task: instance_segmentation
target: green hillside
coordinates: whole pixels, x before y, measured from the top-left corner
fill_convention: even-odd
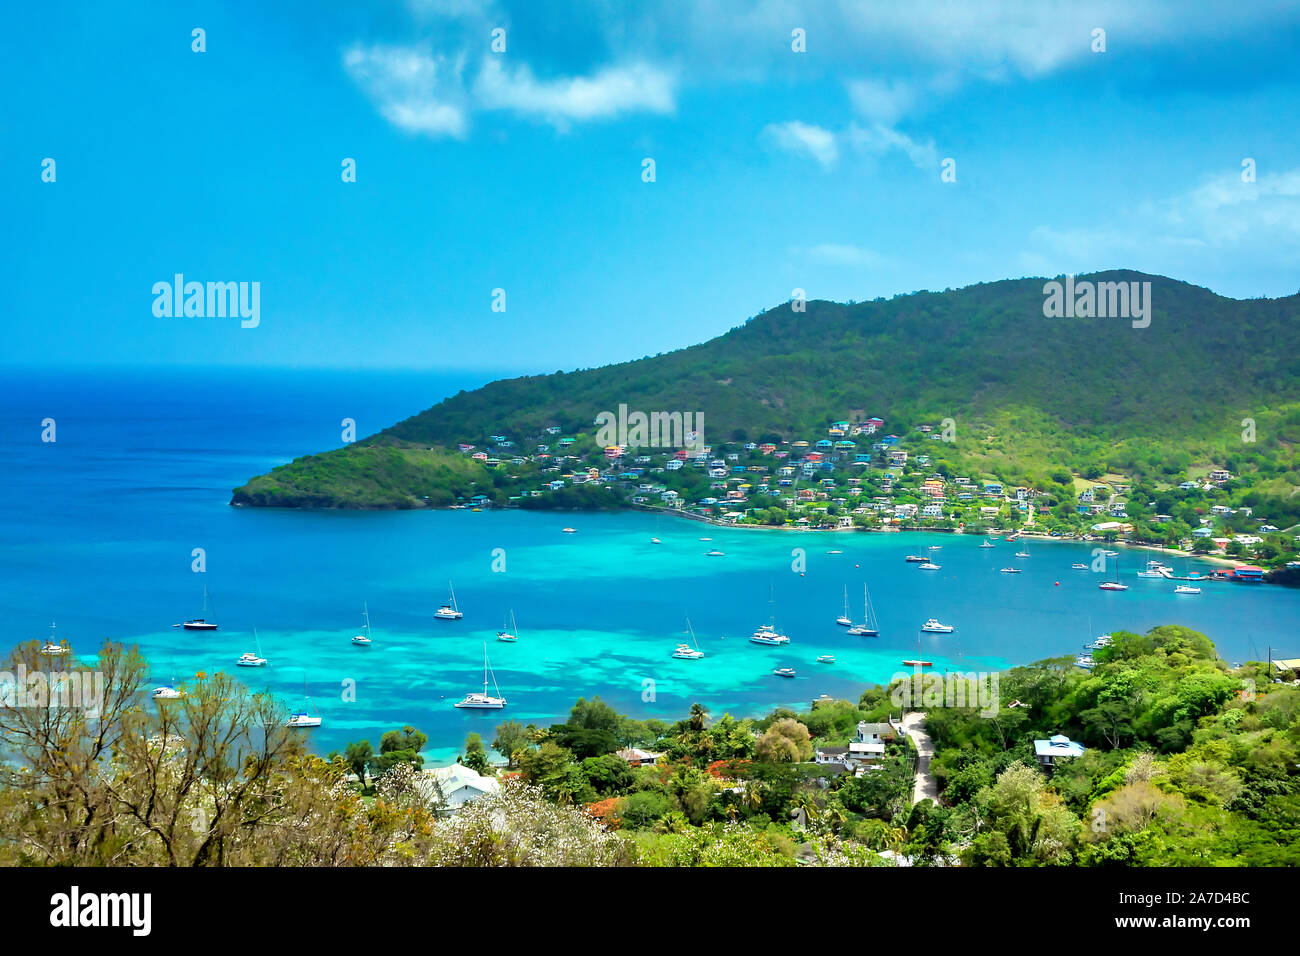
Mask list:
[[[271,506],[410,507],[447,504],[473,493],[510,488],[511,467],[488,469],[456,451],[458,442],[486,448],[492,435],[509,436],[528,459],[551,425],[575,440],[570,452],[592,454],[595,415],[625,403],[631,410],[698,412],[704,415],[704,439],[717,452],[728,443],[824,439],[828,422],[877,415],[885,420],[884,432],[904,435],[918,424],[953,419],[957,440],[937,450],[955,469],[1027,480],[1060,469],[1156,476],[1227,461],[1243,469],[1258,461],[1273,469],[1273,495],[1289,496],[1300,432],[1300,298],[1233,300],[1182,282],[1133,272],[1107,272],[1078,280],[1151,282],[1151,323],[1137,329],[1125,318],[1045,318],[1043,279],[1010,280],[860,303],[809,302],[802,314],[784,303],[701,345],[603,368],[503,380],[452,397],[352,446],[294,461],[235,490],[234,503]],[[1242,442],[1242,419],[1253,418],[1260,438],[1253,445]]]

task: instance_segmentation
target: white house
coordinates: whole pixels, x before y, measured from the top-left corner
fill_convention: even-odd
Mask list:
[[[1083,745],[1071,741],[1066,735],[1057,734],[1046,740],[1035,740],[1034,745],[1036,758],[1041,767],[1045,769],[1052,769],[1059,760],[1081,756],[1085,751]]]
[[[440,789],[446,809],[453,813],[466,803],[500,791],[500,782],[493,777],[481,775],[472,769],[458,763],[446,767],[427,769],[417,776],[416,785],[427,798],[432,795],[434,784]]]

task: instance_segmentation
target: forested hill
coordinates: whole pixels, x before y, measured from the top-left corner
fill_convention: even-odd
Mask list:
[[[357,444],[361,446],[414,445],[452,450],[462,441],[482,448],[492,435],[532,438],[557,425],[564,435],[593,432],[592,420],[602,410],[703,412],[706,442],[818,439],[834,420],[879,415],[888,433],[949,418],[1014,460],[1073,459],[1085,448],[1141,440],[1149,451],[1208,447],[1240,431],[1242,418],[1263,420],[1300,402],[1300,298],[1233,300],[1176,280],[1124,270],[1077,277],[1076,282],[1151,282],[1150,325],[1136,329],[1128,318],[1049,318],[1044,316],[1044,278],[1008,280],[853,304],[811,301],[802,313],[786,302],[701,345],[603,368],[503,380],[452,397]],[[328,454],[297,462],[275,482],[303,490],[313,485],[308,463],[327,461]],[[235,493],[242,503],[290,503],[266,499],[267,482],[257,479]],[[460,463],[449,460],[438,465],[456,471]]]

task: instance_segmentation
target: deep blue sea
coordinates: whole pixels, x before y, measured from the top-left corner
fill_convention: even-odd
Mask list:
[[[939,669],[986,670],[1079,651],[1087,639],[1110,630],[1179,622],[1206,632],[1229,661],[1300,654],[1300,590],[1207,583],[1199,596],[1175,596],[1172,582],[1134,578],[1146,555],[1119,551],[1127,593],[1098,591],[1098,575],[1070,567],[1092,559],[1086,544],[1029,543],[1029,559],[1012,559],[1013,544],[981,551],[979,538],[936,534],[831,534],[731,530],[643,514],[503,512],[317,513],[231,508],[231,488],[295,456],[340,445],[343,418],[353,418],[362,437],[495,374],[195,371],[186,372],[4,374],[0,382],[0,452],[8,466],[0,511],[0,617],[7,642],[46,637],[51,620],[79,654],[92,655],[104,637],[140,643],[161,683],[232,666],[258,635],[268,668],[236,670],[253,688],[267,687],[295,707],[307,691],[325,723],[311,735],[321,753],[410,722],[428,734],[434,760],[456,752],[471,729],[490,739],[499,720],[561,721],[577,697],[597,695],[634,716],[678,719],[695,700],[715,714],[758,715],[777,705],[804,705],[822,693],[855,697],[867,683],[886,682],[917,649]],[[461,711],[451,705],[468,691],[481,689],[484,641],[507,709],[496,712]],[[847,590],[854,619],[862,617],[862,582],[869,582],[881,637],[852,638],[835,624]],[[771,616],[792,639],[784,649],[751,645],[746,637]],[[186,632],[171,625],[199,614],[205,583],[217,633]],[[672,660],[689,616],[705,659]],[[432,618],[451,581],[465,618],[454,623]],[[922,572],[902,559],[933,544],[940,572]],[[513,646],[494,639],[512,609],[522,638]],[[952,635],[920,635],[918,628],[929,616],[958,627]],[[375,644],[355,648],[365,602],[369,608]],[[206,550],[206,573],[191,571],[193,548]],[[45,418],[56,420],[57,442],[40,441]],[[797,668],[794,680],[771,675],[778,664]],[[797,547],[806,552],[806,573],[793,570]],[[355,701],[344,701],[344,683],[355,682]],[[826,652],[837,656],[833,666],[814,662]],[[997,573],[1014,560],[1022,575]]]

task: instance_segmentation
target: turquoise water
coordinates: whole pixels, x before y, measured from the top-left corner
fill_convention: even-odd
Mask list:
[[[1146,555],[1121,553],[1122,594],[1098,591],[1098,576],[1069,566],[1091,560],[1091,545],[1031,541],[1029,559],[1013,559],[1014,544],[981,551],[978,538],[947,535],[735,531],[654,515],[508,512],[313,513],[230,508],[231,487],[295,454],[338,445],[338,421],[350,414],[363,435],[476,381],[475,377],[280,375],[209,376],[202,386],[179,379],[12,380],[0,395],[3,452],[11,463],[0,540],[0,608],[9,642],[44,636],[51,618],[78,653],[93,653],[104,635],[142,645],[160,681],[223,668],[297,706],[306,688],[325,723],[311,737],[322,752],[409,722],[427,733],[434,758],[457,750],[470,729],[490,737],[500,719],[546,724],[562,719],[576,697],[598,695],[630,715],[676,719],[696,700],[716,714],[758,715],[778,705],[803,706],[822,693],[853,698],[869,683],[888,681],[917,650],[938,669],[986,670],[1079,651],[1085,641],[1108,630],[1180,622],[1208,633],[1229,661],[1296,653],[1300,590],[1206,583],[1200,596],[1174,596],[1172,582],[1134,578]],[[494,712],[457,711],[451,704],[481,686],[484,642],[508,709]],[[847,585],[852,617],[861,618],[862,581],[869,582],[882,636],[853,638],[835,624]],[[206,582],[219,632],[188,633],[170,625],[197,614]],[[747,636],[771,614],[792,642],[782,649],[748,644]],[[705,659],[673,660],[688,614]],[[451,580],[465,619],[453,623],[432,619]],[[253,627],[271,664],[262,670],[234,669],[238,654],[254,648]],[[902,559],[933,544],[940,572],[922,572]],[[511,608],[519,621],[520,643],[504,644],[494,638]],[[369,603],[374,645],[355,648],[363,601]],[[952,635],[921,635],[917,629],[929,616],[958,627]],[[39,443],[41,418],[58,420],[58,443]],[[207,573],[191,573],[191,548],[206,549]],[[792,571],[797,547],[806,551],[806,573]],[[797,668],[794,680],[771,675],[782,664]],[[1025,573],[1002,576],[997,569],[1014,562]],[[355,683],[355,701],[344,700],[344,682]],[[834,666],[814,663],[826,652],[837,656]]]

